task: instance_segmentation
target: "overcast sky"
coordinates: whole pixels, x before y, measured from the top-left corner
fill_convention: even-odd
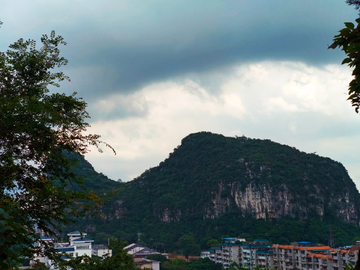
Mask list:
[[[9,45],[20,38],[37,39],[53,30],[64,37],[68,45],[60,49],[69,62],[64,71],[71,78],[71,82],[62,83],[58,91],[68,93],[77,92],[88,104],[88,109],[92,117],[90,132],[101,134],[103,139],[116,149],[117,156],[107,149],[101,154],[94,149],[86,157],[97,170],[116,180],[129,181],[151,167],[157,166],[188,134],[201,131],[209,131],[229,136],[245,136],[253,138],[267,139],[292,146],[302,151],[328,157],[343,164],[356,184],[360,188],[360,118],[353,110],[346,96],[348,84],[351,79],[351,69],[340,64],[345,55],[339,50],[327,50],[334,35],[343,27],[343,23],[357,19],[357,12],[343,0],[225,0],[221,1],[203,0],[101,0],[0,0],[0,19],[4,23],[0,30],[0,51],[5,51]]]

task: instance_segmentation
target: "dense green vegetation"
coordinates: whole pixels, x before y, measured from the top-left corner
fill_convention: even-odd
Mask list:
[[[76,160],[76,164],[73,168],[73,172],[81,179],[83,180],[85,188],[89,191],[95,191],[99,194],[106,194],[112,191],[119,189],[123,184],[119,182],[111,180],[105,175],[101,173],[97,173],[94,169],[92,165],[81,155],[76,153],[68,152],[65,151],[64,154],[67,158],[71,159]],[[84,188],[83,186],[73,182],[71,189],[74,190],[80,190]]]
[[[256,238],[266,238],[274,243],[287,244],[291,242],[305,240],[328,244],[330,232],[329,224],[334,235],[335,246],[350,244],[355,237],[360,237],[359,228],[353,223],[345,222],[339,211],[346,203],[343,195],[347,194],[347,200],[359,206],[359,194],[354,184],[341,164],[330,159],[321,157],[315,154],[307,154],[296,149],[267,140],[250,139],[245,137],[232,138],[205,132],[188,135],[168,158],[157,167],[149,169],[136,179],[123,185],[119,192],[102,210],[102,218],[90,218],[78,220],[77,227],[87,232],[98,242],[104,243],[108,237],[113,236],[128,242],[138,242],[159,251],[186,253],[191,254],[200,249],[207,249],[209,240],[214,239],[219,241],[222,237],[237,236],[252,240]],[[233,195],[233,190],[243,191],[250,185],[259,188],[270,188],[277,192],[287,189],[294,197],[291,203],[297,206],[293,212],[278,219],[269,217],[268,212],[265,219],[256,219],[254,213],[241,211],[236,205]],[[222,214],[214,215],[214,194],[219,191],[219,184],[224,187],[221,193],[221,198],[230,202]],[[317,210],[318,205],[324,205],[324,213],[321,217]],[[193,238],[195,243],[189,244],[189,250],[184,249],[184,239],[190,243]],[[358,222],[358,208],[351,221]]]
[[[222,269],[222,265],[221,264],[217,264],[211,261],[207,258],[203,259],[202,258],[198,259],[191,259],[187,262],[181,259],[176,259],[171,261],[169,260],[165,258],[167,257],[160,255],[151,255],[147,257],[149,259],[156,260],[161,262],[160,267],[161,269],[166,270],[218,270]]]

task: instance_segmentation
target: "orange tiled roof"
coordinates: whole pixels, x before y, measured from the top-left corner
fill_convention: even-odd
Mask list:
[[[355,254],[355,252],[356,252],[360,249],[360,245],[355,245],[349,248],[350,251],[349,254]]]
[[[325,259],[329,258],[327,259],[332,259],[332,256],[330,255],[318,254],[314,254],[315,259],[316,258]]]
[[[292,249],[292,246],[288,245],[279,245],[278,248],[280,249],[284,249],[288,250]]]
[[[324,250],[328,250],[332,249],[328,246],[319,246],[315,247],[307,247],[308,252],[309,251]]]
[[[348,250],[340,250],[340,253],[348,253]]]
[[[276,248],[277,246],[277,244],[273,244],[272,247],[272,248]]]

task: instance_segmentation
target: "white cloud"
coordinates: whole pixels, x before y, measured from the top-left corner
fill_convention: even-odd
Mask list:
[[[296,105],[287,103],[283,98],[284,97],[278,97],[274,98],[269,98],[269,99],[266,110],[267,110],[270,115],[273,112],[278,112],[282,111],[289,112],[294,112],[299,111],[298,107]]]
[[[205,130],[230,136],[239,135],[273,140],[283,144],[288,144],[306,152],[315,152],[346,164],[352,164],[353,160],[346,157],[347,150],[359,148],[354,142],[360,139],[360,127],[359,119],[343,96],[343,89],[346,89],[350,78],[348,69],[340,66],[328,66],[321,68],[310,67],[301,63],[283,62],[260,62],[255,64],[239,65],[232,74],[222,78],[220,91],[216,94],[210,93],[202,86],[191,80],[186,80],[182,83],[169,81],[150,85],[131,95],[116,95],[102,100],[94,105],[98,113],[111,111],[117,106],[128,108],[146,108],[148,114],[92,123],[92,131],[103,135],[103,139],[117,149],[118,154],[114,159],[110,151],[101,155],[94,153],[87,155],[94,166],[114,179],[130,180],[150,167],[157,166],[180,143],[181,139],[191,133]],[[351,173],[357,177],[360,173],[352,165]],[[344,122],[343,129],[339,131],[337,127],[341,127]]]

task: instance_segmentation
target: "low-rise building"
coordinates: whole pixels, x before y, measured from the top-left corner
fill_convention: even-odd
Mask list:
[[[136,264],[140,269],[144,269],[159,270],[160,268],[160,262],[155,260],[151,260],[147,259],[147,256],[160,254],[160,253],[143,246],[139,244],[133,243],[123,248],[134,258],[135,265]]]
[[[54,239],[49,237],[43,236],[40,238],[43,251],[51,246],[55,248],[55,250],[64,260],[68,260],[76,257],[85,255],[91,257],[92,255],[92,244],[93,240],[85,237],[88,234],[77,231],[74,231],[67,234],[69,238],[69,242],[54,242]],[[47,257],[42,254],[36,254],[32,260],[32,262],[38,261],[45,264],[49,269],[57,269],[54,264],[54,262]]]
[[[107,247],[108,246],[102,245],[93,245],[92,250],[92,254],[93,256],[102,257],[107,257],[107,256],[111,257],[112,255],[112,250]]]
[[[210,260],[210,258],[211,254],[210,256],[211,252],[209,251],[202,251],[200,254],[200,258],[209,258]]]

